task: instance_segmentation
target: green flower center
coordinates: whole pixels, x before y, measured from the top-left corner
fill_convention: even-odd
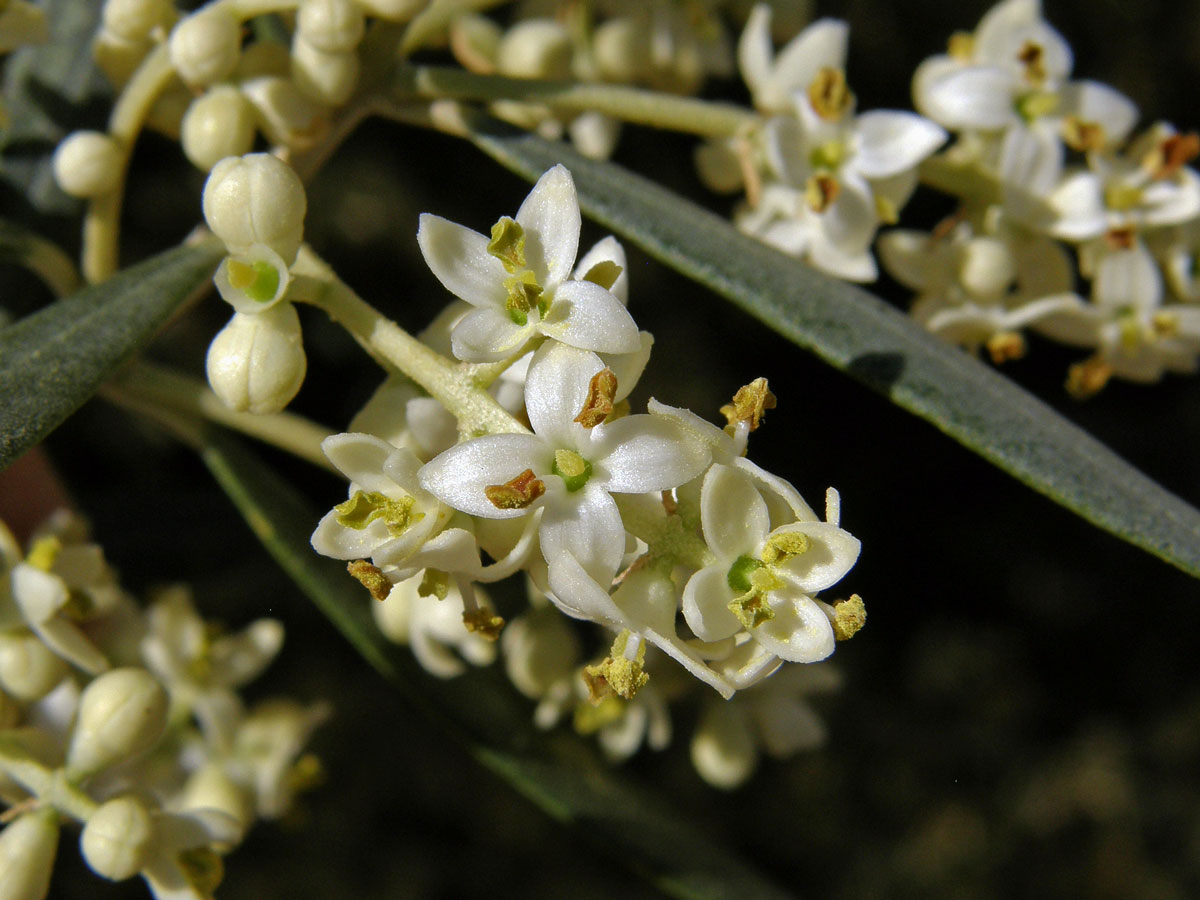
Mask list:
[[[226,266],[230,285],[256,302],[267,303],[274,299],[279,288],[280,278],[278,270],[266,260],[258,260],[248,264],[231,258]]]
[[[590,463],[574,451],[563,449],[555,451],[552,472],[562,478],[568,492],[576,492],[586,484],[592,473],[592,467]]]
[[[747,556],[740,556],[731,566],[727,575],[727,582],[730,588],[739,594],[749,593],[754,588],[751,579],[751,575],[754,571],[763,567],[763,562],[758,559]]]

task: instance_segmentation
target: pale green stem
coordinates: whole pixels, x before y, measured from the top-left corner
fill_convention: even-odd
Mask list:
[[[79,273],[72,259],[56,244],[15,224],[0,220],[0,259],[9,259],[34,273],[47,285],[56,297],[66,296],[78,289],[80,282]]]
[[[398,52],[401,57],[406,57],[441,35],[455,19],[463,15],[487,10],[504,4],[510,0],[434,0],[410,21],[400,42]]]
[[[621,494],[615,494],[614,498],[620,511],[623,525],[627,531],[646,542],[651,556],[665,558],[676,564],[680,564],[699,569],[713,563],[717,560],[700,536],[686,527],[678,516],[662,516],[647,514],[643,504],[635,502],[626,502]]]
[[[459,370],[476,385],[481,388],[488,388],[507,370],[515,363],[528,353],[537,349],[545,340],[544,335],[537,335],[508,358],[496,362],[488,363],[459,363]]]
[[[107,399],[143,410],[149,405],[184,415],[217,423],[284,450],[311,463],[336,471],[321,450],[321,442],[331,434],[330,430],[297,415],[285,412],[257,415],[230,410],[201,380],[164,367],[145,362],[135,362],[124,369],[122,373],[101,388],[101,392]]]
[[[417,66],[398,70],[392,96],[399,101],[413,98],[488,101],[504,100],[545,105],[563,112],[600,112],[628,122],[709,137],[726,137],[744,133],[761,122],[757,114],[741,106],[616,85],[523,79],[474,73],[451,67]]]
[[[118,268],[119,223],[129,159],[138,136],[153,105],[175,76],[165,43],[150,51],[118,98],[110,115],[107,131],[116,141],[123,154],[120,176],[112,190],[91,200],[84,221],[82,267],[84,277],[90,284],[102,281],[111,276]],[[299,0],[217,0],[209,7],[226,7],[243,21],[263,14],[297,8]]]
[[[43,804],[48,804],[61,813],[68,815],[81,822],[86,822],[94,813],[99,806],[85,791],[68,781],[62,769],[51,769],[33,759],[13,742],[0,735],[0,770],[20,784]]]
[[[387,370],[404,374],[417,383],[458,419],[460,433],[467,437],[499,433],[529,433],[527,429],[505,410],[456,363],[432,350],[375,309],[339,279],[332,269],[305,245],[292,268],[294,280],[287,296],[289,300],[308,303],[322,309],[341,325]]]

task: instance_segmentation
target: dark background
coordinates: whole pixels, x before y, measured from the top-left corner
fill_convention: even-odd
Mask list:
[[[1193,579],[1089,526],[692,284],[630,249],[632,314],[657,342],[636,402],[652,395],[711,417],[739,385],[766,375],[780,403],[750,447],[754,460],[789,479],[815,504],[830,483],[842,491],[844,525],[864,543],[860,561],[843,585],[865,597],[870,617],[866,629],[834,655],[846,687],[819,704],[831,732],[827,746],[785,763],[766,762],[748,786],[731,796],[711,790],[691,770],[685,750],[695,712],[680,709],[672,748],[632,760],[628,774],[671,800],[727,847],[741,850],[801,898],[1007,897],[1188,898],[1200,892],[1200,670],[1196,660],[1200,590]],[[194,457],[157,432],[96,400],[50,438],[47,449],[128,586],[140,592],[169,581],[190,581],[201,608],[235,627],[267,613],[286,622],[289,638],[281,657],[250,694],[329,698],[336,714],[313,742],[329,776],[288,822],[260,825],[228,861],[223,900],[270,897],[451,898],[657,897],[591,835],[555,826],[433,729],[362,664],[271,562]],[[363,295],[407,327],[419,329],[446,299],[415,248],[416,215],[428,210],[481,230],[516,208],[529,186],[451,138],[373,123],[353,138],[310,187],[308,238]],[[1076,50],[1076,75],[1112,83],[1139,104],[1145,124],[1162,117],[1186,130],[1196,125],[1200,9],[1190,3],[1052,2],[1045,12]],[[1200,382],[1176,376],[1148,388],[1115,382],[1091,402],[1072,402],[1061,388],[1067,366],[1081,354],[1033,339],[1028,358],[1005,367],[1008,374],[1185,499],[1200,504]],[[956,29],[971,29],[988,6],[978,2],[904,4],[864,0],[818,7],[851,23],[850,81],[862,109],[907,107],[910,72]],[[139,147],[128,203],[125,250],[132,261],[182,236],[198,217],[202,180],[167,142],[148,137]],[[354,344],[310,310],[302,310],[311,372],[295,408],[334,428],[343,427],[379,377]],[[690,168],[691,139],[629,128],[616,158],[722,211],[729,203],[704,194]],[[152,354],[200,373],[205,345],[228,311],[211,300],[165,335]],[[68,837],[51,897],[140,897],[142,885],[110,886],[87,874]],[[266,453],[323,508],[345,496],[338,480]],[[903,219],[929,225],[946,210],[938,198],[918,198]],[[74,241],[75,222],[58,219],[44,227]],[[904,293],[885,283],[878,288],[902,303]],[[586,226],[583,247],[602,234]]]

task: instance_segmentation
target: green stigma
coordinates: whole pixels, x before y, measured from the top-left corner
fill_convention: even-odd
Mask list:
[[[279,271],[266,260],[257,260],[250,264],[230,258],[227,264],[227,273],[230,285],[256,302],[267,303],[274,299],[279,289],[280,279]]]
[[[727,580],[729,587],[740,595],[750,592],[754,587],[751,581],[751,573],[764,566],[763,562],[758,559],[747,556],[741,556],[733,564],[728,571]]]
[[[561,449],[556,451],[552,465],[552,472],[562,478],[568,492],[576,492],[586,484],[592,473],[592,465],[577,453],[570,450]]]

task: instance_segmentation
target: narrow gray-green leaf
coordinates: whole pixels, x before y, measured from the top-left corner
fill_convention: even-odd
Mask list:
[[[315,555],[308,538],[319,516],[297,492],[232,436],[212,430],[202,454],[207,466],[276,561],[377,671],[468,747],[472,755],[553,818],[583,830],[592,844],[630,865],[666,894],[684,900],[790,900],[790,896],[714,841],[720,837],[716,822],[700,828],[682,818],[647,786],[636,784],[603,764],[590,749],[566,735],[549,736],[533,727],[529,706],[504,681],[497,667],[445,681],[419,671],[407,653],[386,642],[371,620],[366,592],[347,574],[343,563]]]
[[[174,248],[123,271],[104,283],[90,286],[0,330],[0,470],[38,442],[83,404],[119,365],[147,343],[175,309],[210,277],[223,251],[215,241],[198,245]]]
[[[650,254],[722,295],[785,336],[924,419],[1010,474],[1096,525],[1200,578],[1200,511],[1170,493],[1034,397],[966,353],[931,336],[905,315],[859,287],[831,278],[743,234],[721,218],[650,181],[613,164],[586,159],[565,146],[529,136],[480,129],[473,138],[481,149],[531,181],[555,163],[565,163],[574,175],[582,208],[589,216],[641,246]]]

